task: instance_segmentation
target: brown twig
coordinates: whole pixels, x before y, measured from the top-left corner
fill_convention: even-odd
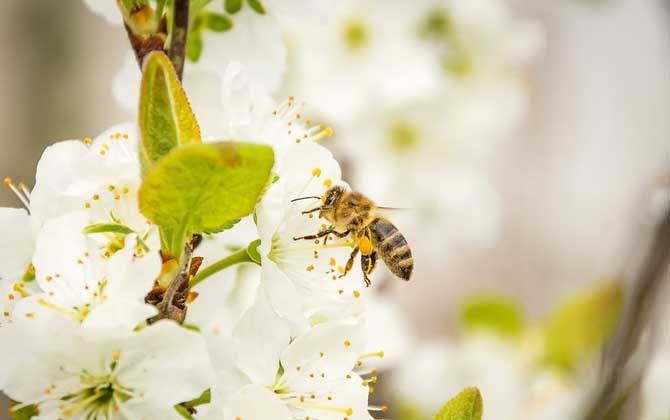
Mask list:
[[[168,55],[171,61],[179,79],[182,80],[186,50],[186,44],[188,35],[189,17],[189,0],[174,0],[173,19]]]
[[[202,257],[192,257],[193,252],[203,238],[199,235],[193,235],[192,239],[186,244],[182,258],[182,266],[178,273],[166,289],[157,287],[146,296],[145,302],[156,306],[159,313],[146,321],[150,324],[154,323],[162,319],[169,319],[182,324],[185,319],[187,311],[187,301],[190,291],[189,281],[197,272],[202,262]]]
[[[621,396],[621,385],[632,355],[638,347],[641,337],[647,326],[651,314],[656,303],[656,299],[670,264],[670,208],[657,226],[649,249],[644,257],[641,267],[634,279],[631,293],[627,301],[616,329],[604,353],[600,374],[600,382],[594,393],[594,397],[585,412],[587,420],[603,420],[611,411],[614,405]]]

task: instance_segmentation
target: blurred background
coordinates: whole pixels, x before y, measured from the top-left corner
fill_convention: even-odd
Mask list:
[[[399,338],[397,357],[391,359],[387,378],[380,378],[381,399],[392,407],[388,418],[411,420],[430,418],[424,411],[466,385],[481,386],[489,419],[568,418],[561,410],[592,376],[598,350],[582,358],[584,343],[607,328],[607,315],[619,308],[624,286],[618,286],[628,265],[647,238],[666,196],[670,173],[670,9],[664,0],[512,0],[459,12],[464,24],[440,22],[439,15],[416,18],[426,24],[426,37],[437,36],[429,47],[441,54],[447,78],[432,95],[408,98],[405,92],[363,103],[334,97],[345,86],[366,85],[380,76],[365,74],[375,59],[351,58],[351,66],[334,67],[318,55],[332,53],[329,59],[346,62],[324,34],[322,38],[284,32],[289,48],[288,68],[276,98],[291,93],[310,101],[320,96],[313,113],[334,127],[336,135],[326,143],[343,163],[350,184],[384,205],[415,209],[398,216],[398,224],[411,242],[417,268],[412,284],[384,280],[380,300],[389,297],[400,305],[380,317],[398,319],[390,328],[379,327],[382,341]],[[126,32],[91,13],[80,0],[8,0],[0,13],[0,129],[0,168],[3,175],[33,185],[36,164],[44,148],[55,141],[96,135],[112,124],[134,118],[114,97],[111,86],[128,53]],[[402,74],[412,95],[433,75],[420,73],[421,48],[409,45],[407,49],[417,61]],[[366,37],[350,18],[358,12],[350,7],[342,12],[352,49]],[[656,397],[659,407],[642,409],[639,419],[670,420],[670,403]],[[670,364],[660,359],[654,392],[670,391]],[[552,329],[575,328],[584,323],[593,326],[579,337],[553,336]],[[21,205],[8,189],[0,190],[0,206]],[[517,407],[532,406],[545,415],[521,415]],[[437,7],[463,9],[467,0],[454,0]],[[568,349],[550,349],[554,342],[580,341]],[[474,50],[465,63],[456,44]],[[442,42],[461,28],[465,35]],[[341,78],[325,76],[328,67]],[[659,338],[656,345],[662,354],[664,340]],[[379,7],[366,13],[387,13]],[[358,73],[358,82],[346,78]],[[390,38],[395,47],[404,42]],[[399,18],[386,14],[386,22]]]

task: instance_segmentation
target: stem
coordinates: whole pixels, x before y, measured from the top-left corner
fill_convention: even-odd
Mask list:
[[[190,283],[190,287],[193,287],[204,280],[208,277],[233,265],[241,263],[249,263],[247,262],[255,263],[249,255],[246,248],[243,248],[238,251],[208,266],[191,279]]]
[[[588,407],[586,419],[591,420],[601,420],[608,414],[617,400],[621,397],[620,392],[626,368],[631,357],[638,347],[641,336],[644,331],[657,300],[657,296],[670,263],[670,209],[668,209],[662,220],[656,228],[650,248],[644,258],[642,266],[635,277],[632,291],[620,320],[603,356],[603,361],[600,374],[601,380],[596,390],[592,403]]]
[[[173,19],[168,55],[180,81],[182,78],[185,58],[189,21],[189,6],[190,0],[174,0]]]

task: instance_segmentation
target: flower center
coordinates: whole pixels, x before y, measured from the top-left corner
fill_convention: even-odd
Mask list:
[[[84,369],[78,372],[67,372],[66,367],[61,365],[59,369],[63,372],[78,376],[81,388],[74,392],[63,394],[58,392],[58,386],[54,384],[44,390],[44,398],[11,407],[13,412],[31,404],[39,405],[49,401],[59,401],[58,407],[64,417],[70,417],[77,416],[85,419],[114,418],[113,413],[119,412],[122,404],[135,396],[134,391],[120,384],[115,371],[120,354],[115,351],[112,355],[112,361],[107,366],[107,372],[101,375],[94,375]]]
[[[388,136],[388,142],[392,149],[398,152],[404,152],[417,146],[420,142],[419,135],[416,128],[411,124],[405,121],[400,120],[395,122],[389,127]]]
[[[364,22],[358,19],[352,18],[344,22],[343,29],[343,39],[346,46],[350,51],[358,51],[364,47],[369,41],[369,35],[368,30]]]

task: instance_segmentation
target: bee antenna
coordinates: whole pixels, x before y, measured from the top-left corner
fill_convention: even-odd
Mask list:
[[[308,196],[306,197],[302,197],[291,200],[291,202],[293,202],[308,199],[321,199],[321,197],[317,196]]]

